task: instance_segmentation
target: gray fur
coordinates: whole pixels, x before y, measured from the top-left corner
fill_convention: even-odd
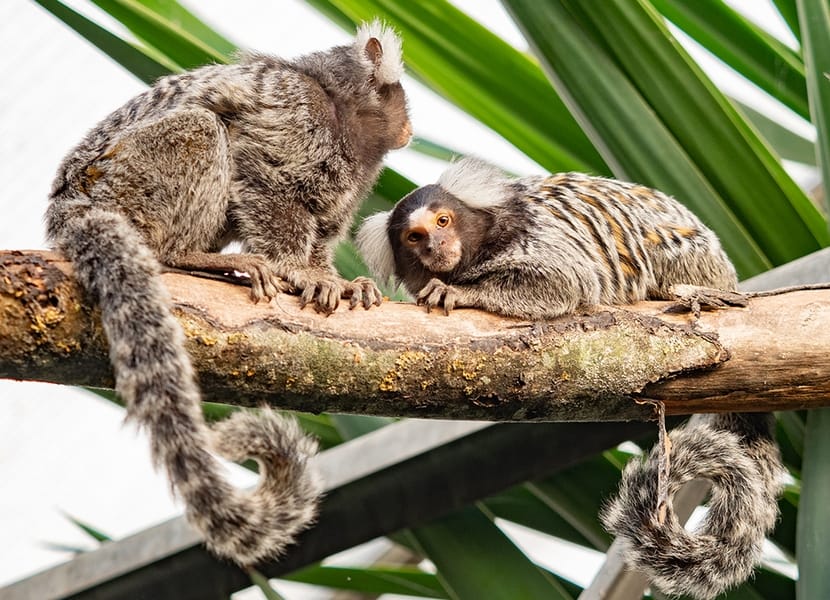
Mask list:
[[[452,165],[436,184],[422,187],[402,199],[392,211],[370,217],[357,236],[368,265],[393,274],[426,308],[470,306],[525,319],[551,318],[600,304],[621,304],[646,299],[668,299],[671,284],[687,284],[734,291],[737,274],[714,233],[678,202],[661,192],[634,184],[573,173],[511,179],[478,159],[464,159]],[[623,474],[618,497],[609,503],[601,516],[606,527],[626,542],[630,564],[646,573],[656,586],[667,593],[710,599],[745,580],[759,560],[763,541],[776,522],[783,466],[772,433],[773,418],[764,414],[701,415],[692,425],[672,431],[670,493],[693,478],[711,479],[714,487],[709,513],[699,533],[686,533],[671,509],[664,524],[657,521],[657,450],[644,462],[632,461]],[[434,216],[448,214],[452,225],[441,226]],[[460,255],[453,249],[460,239]]]
[[[289,287],[302,292],[302,300],[327,313],[335,309],[342,297],[368,308],[382,299],[377,287],[365,277],[347,283],[332,268],[332,247],[344,234],[360,202],[376,180],[384,153],[407,142],[410,135],[405,96],[393,75],[401,72],[399,41],[393,33],[375,24],[360,30],[356,43],[288,61],[264,55],[246,55],[238,64],[206,67],[164,79],[108,116],[65,157],[53,185],[46,221],[48,238],[72,261],[80,284],[100,307],[119,393],[127,403],[128,417],[149,430],[154,461],[165,468],[175,491],[183,498],[190,521],[199,528],[212,552],[246,566],[280,554],[314,518],[321,486],[306,464],[317,448],[292,421],[264,409],[256,418],[241,412],[211,430],[205,426],[200,407],[200,396],[180,328],[170,312],[170,300],[159,278],[160,264],[195,269],[247,272],[251,276],[253,300],[268,299]],[[223,479],[209,449],[234,459],[257,458],[263,470],[262,483],[251,493],[241,493]],[[242,242],[245,254],[217,254],[233,239]],[[385,53],[381,41],[394,46]]]
[[[654,448],[647,460],[631,460],[624,470],[618,495],[605,506],[601,515],[604,526],[624,541],[629,565],[648,574],[653,584],[666,594],[685,595],[702,600],[711,599],[746,580],[760,560],[764,536],[773,530],[778,516],[777,497],[781,490],[782,467],[778,449],[772,436],[773,417],[767,414],[705,415],[698,424],[678,428],[669,433],[672,446],[669,492],[671,498],[685,482],[698,478],[710,480],[713,486],[706,516],[696,532],[685,531],[669,503],[665,521],[661,524],[657,518],[658,448]]]

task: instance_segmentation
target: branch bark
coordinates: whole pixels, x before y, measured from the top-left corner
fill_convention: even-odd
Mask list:
[[[252,305],[245,287],[178,274],[163,275],[174,301],[174,313],[182,324],[206,400],[253,406],[263,403],[286,409],[403,416],[497,420],[615,420],[652,418],[654,409],[646,401],[664,401],[667,414],[721,411],[765,411],[830,405],[830,290],[800,291],[750,300],[749,306],[702,314],[699,320],[688,314],[666,314],[667,302],[645,302],[629,307],[600,307],[588,313],[537,323],[504,318],[476,310],[456,310],[449,317],[407,304],[389,303],[369,311],[340,309],[328,318],[299,308],[296,297],[283,295],[268,305]],[[113,387],[105,339],[96,310],[88,306],[73,279],[70,266],[58,255],[42,251],[0,252],[0,377],[99,387]]]

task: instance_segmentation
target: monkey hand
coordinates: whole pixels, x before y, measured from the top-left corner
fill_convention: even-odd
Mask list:
[[[428,312],[431,312],[432,308],[439,307],[443,307],[446,316],[457,306],[462,306],[462,301],[465,293],[460,288],[449,285],[434,277],[421,289],[417,296],[416,301],[418,305],[426,306]]]
[[[277,274],[270,262],[263,256],[259,255],[239,256],[245,256],[246,260],[240,262],[235,270],[242,271],[248,274],[251,282],[251,299],[256,304],[261,300],[269,301],[281,293],[290,291],[291,286]]]
[[[358,277],[352,281],[346,283],[343,295],[344,298],[350,298],[350,303],[349,308],[353,309],[362,304],[367,311],[371,306],[380,306],[383,300],[382,294],[374,281],[366,277]]]
[[[344,296],[348,282],[338,276],[322,271],[313,270],[308,272],[301,277],[292,277],[291,280],[300,291],[300,307],[304,308],[311,303],[317,312],[329,315],[339,307],[340,298]]]

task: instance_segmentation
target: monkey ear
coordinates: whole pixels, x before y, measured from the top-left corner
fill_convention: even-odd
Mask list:
[[[511,180],[501,169],[478,158],[471,156],[467,156],[452,163],[439,177],[437,184],[468,206],[482,209],[499,207],[509,200],[512,195],[510,190]]]
[[[361,225],[356,235],[355,240],[357,247],[372,275],[377,279],[379,284],[386,284],[393,277],[395,270],[394,252],[389,237],[388,228],[392,210],[374,214],[366,218]]]
[[[372,70],[372,77],[378,86],[398,83],[403,73],[401,41],[395,31],[378,20],[369,23],[364,23],[358,28],[353,47],[353,51],[359,54],[359,60],[370,63]]]
[[[366,55],[376,67],[380,65],[383,57],[383,49],[379,40],[372,36],[366,43],[364,51]]]

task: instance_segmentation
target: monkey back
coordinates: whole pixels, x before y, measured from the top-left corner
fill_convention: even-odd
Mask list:
[[[546,231],[551,235],[561,236],[561,258],[587,263],[597,276],[602,303],[626,303],[649,298],[667,298],[669,285],[681,283],[733,290],[737,283],[734,269],[724,252],[716,235],[691,212],[676,200],[658,191],[639,185],[576,173],[561,173],[549,177],[519,180],[519,192],[512,200],[531,203],[528,219],[539,222],[536,235],[544,236]]]

